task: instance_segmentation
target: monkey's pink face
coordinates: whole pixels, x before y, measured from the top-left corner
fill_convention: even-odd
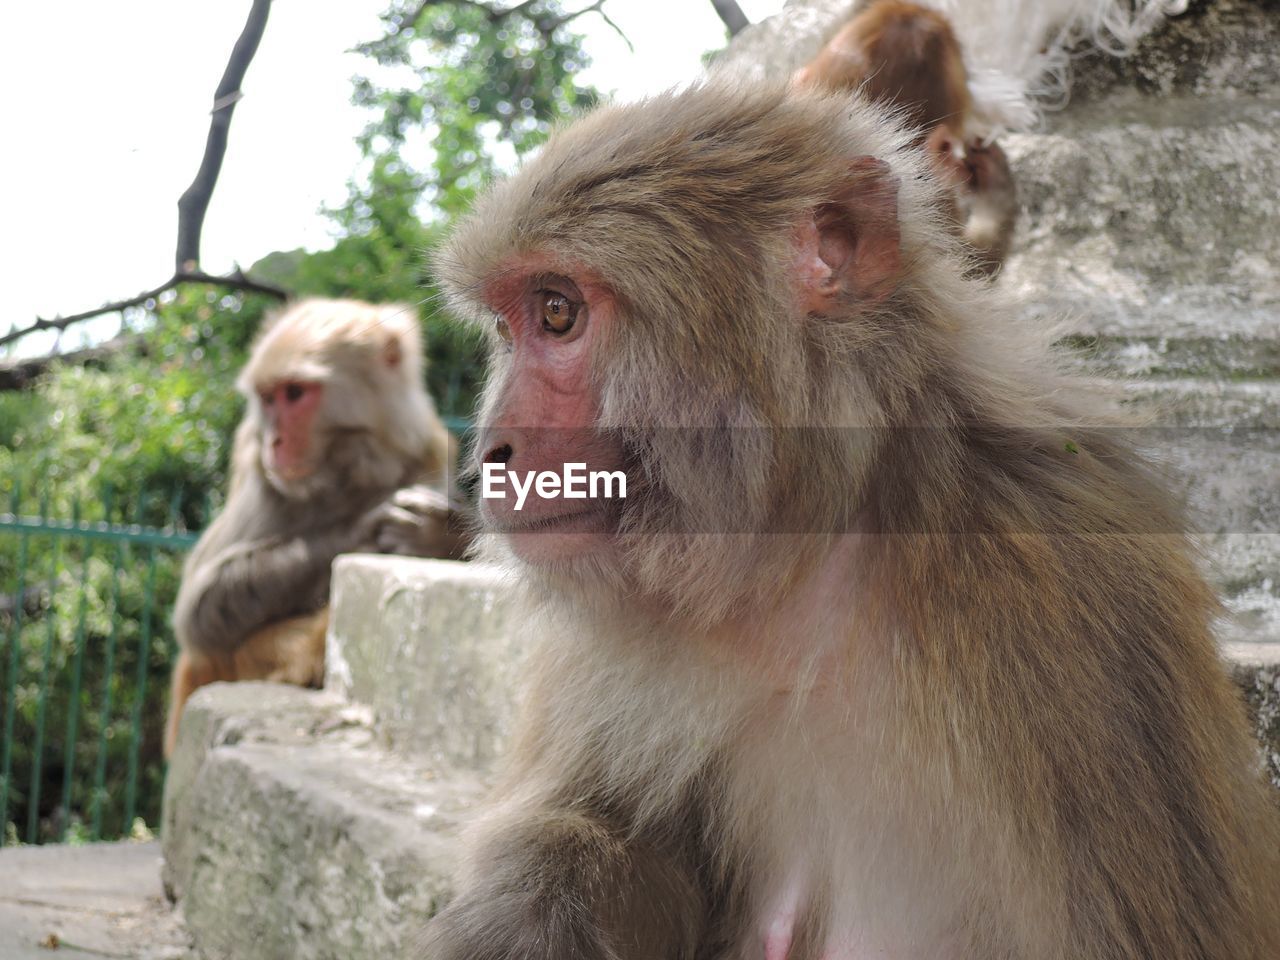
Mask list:
[[[587,271],[568,269],[543,258],[525,258],[507,265],[485,291],[484,300],[492,310],[505,359],[496,382],[490,385],[489,422],[484,424],[477,449],[481,513],[488,529],[504,534],[516,555],[530,563],[552,563],[610,549],[620,503],[618,483],[592,482],[592,476],[622,471],[620,446],[599,429],[600,401],[591,377],[591,359],[605,339],[614,311],[608,290]]]
[[[324,385],[317,382],[286,380],[259,388],[258,397],[263,423],[261,442],[263,467],[274,485],[287,495],[304,484],[316,469],[315,422],[324,398]]]

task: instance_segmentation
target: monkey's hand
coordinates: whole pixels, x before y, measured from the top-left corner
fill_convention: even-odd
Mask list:
[[[980,193],[995,191],[1012,194],[1017,193],[1007,155],[995,140],[985,143],[975,138],[965,145],[964,162],[968,172],[967,180],[972,191]]]
[[[469,896],[461,898],[432,920],[413,957],[422,960],[566,960],[570,958],[597,960],[630,960],[611,947],[596,924],[573,922],[567,915],[574,911],[571,903],[528,903],[523,895],[499,895],[485,902]],[[532,915],[539,907],[546,912],[541,916]]]
[[[693,875],[656,849],[623,839],[595,818],[555,808],[543,808],[524,816],[498,816],[485,824],[487,837],[473,853],[474,882],[429,924],[417,958],[431,960],[692,960],[705,911]]]
[[[464,508],[443,493],[425,485],[416,485],[401,489],[362,518],[359,525],[362,549],[380,553],[439,558],[460,558],[469,541]]]
[[[1016,186],[1006,154],[996,141],[984,144],[976,140],[966,146],[966,165],[969,172],[967,181],[958,195],[962,234],[974,253],[979,275],[993,276],[998,272],[1009,252],[1019,210]]]

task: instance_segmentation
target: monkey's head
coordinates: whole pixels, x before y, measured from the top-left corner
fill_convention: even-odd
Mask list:
[[[353,301],[310,299],[289,307],[267,324],[236,384],[247,400],[247,411],[237,439],[237,455],[253,461],[269,485],[288,499],[310,501],[343,492],[389,487],[401,481],[406,465],[419,460],[435,415],[422,386],[422,345],[414,309],[402,304],[375,305]]]
[[[905,137],[872,106],[776,88],[749,90],[713,82],[634,105],[601,109],[558,133],[521,172],[490,190],[437,256],[437,269],[456,308],[491,331],[491,372],[480,414],[476,469],[501,476],[480,500],[484,522],[525,566],[564,585],[606,576],[628,592],[706,620],[778,588],[818,541],[855,523],[878,431],[904,382],[871,388],[868,367],[913,337],[913,295],[921,271],[937,270],[937,249],[948,245],[930,210],[932,195]],[[588,496],[564,497],[565,465],[577,463],[583,473],[625,471],[626,498]],[[562,479],[529,485],[521,507],[517,486],[547,472]],[[908,380],[924,375],[900,359],[899,375]]]

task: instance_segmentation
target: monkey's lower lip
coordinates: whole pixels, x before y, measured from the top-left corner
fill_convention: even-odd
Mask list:
[[[601,529],[606,525],[607,509],[601,505],[595,505],[584,509],[564,512],[548,516],[539,516],[526,518],[513,513],[501,518],[490,517],[491,525],[496,532],[504,534],[559,533],[572,532],[588,532]]]

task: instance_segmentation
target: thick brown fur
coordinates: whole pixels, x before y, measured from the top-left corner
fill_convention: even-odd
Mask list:
[[[860,7],[813,59],[796,75],[799,82],[841,92],[857,91],[873,101],[893,106],[900,110],[903,123],[924,132],[948,122],[962,131],[973,108],[961,48],[950,23],[942,12],[903,0],[876,0]]]
[[[234,440],[228,501],[188,557],[175,609],[175,627],[181,650],[175,666],[165,753],[172,752],[183,704],[196,688],[214,680],[270,679],[316,686],[322,680],[330,564],[338,553],[361,549],[429,556],[459,556],[466,542],[461,523],[450,522],[449,486],[455,446],[422,385],[422,350],[415,310],[403,305],[375,305],[350,301],[305,300],[282,312],[266,326],[238,382],[248,406]],[[262,447],[266,429],[260,394],[274,384],[295,381],[324,384],[325,395],[308,449],[312,464],[305,474],[285,479],[275,475]]]
[[[797,71],[795,81],[800,87],[857,94],[893,109],[933,159],[933,171],[946,186],[946,214],[974,254],[976,272],[989,276],[998,272],[1009,252],[1018,212],[1016,185],[1006,156],[997,142],[984,142],[972,133],[973,105],[961,46],[945,13],[905,0],[873,0],[859,5],[812,61]]]
[[[471,833],[458,896],[431,924],[416,955],[429,960],[904,960],[1272,960],[1280,955],[1280,825],[1238,697],[1214,651],[1215,598],[1198,573],[1177,506],[991,286],[967,279],[919,151],[873,107],[790,91],[706,85],[632,106],[601,109],[556,135],[524,170],[483,197],[437,260],[458,310],[492,324],[486,289],[531,261],[605,289],[612,320],[591,365],[602,427],[621,436],[633,459],[630,491],[607,550],[529,564],[493,536],[485,547],[525,584],[538,633],[523,721],[505,776]],[[795,225],[846,203],[857,235],[857,199],[896,183],[899,257],[887,295],[845,297],[822,315],[797,307]],[[497,342],[483,417],[500,409],[515,372],[511,349]]]

